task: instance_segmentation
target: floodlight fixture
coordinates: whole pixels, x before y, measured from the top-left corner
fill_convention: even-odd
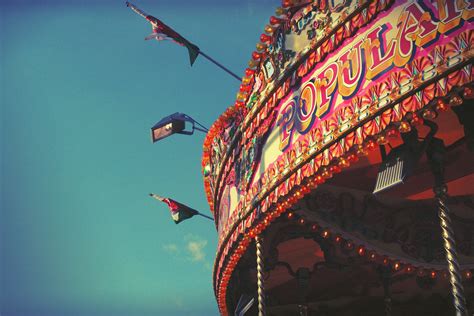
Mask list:
[[[428,134],[423,141],[418,141],[418,131],[414,128],[406,133],[401,134],[403,144],[393,149],[387,154],[383,145],[380,146],[382,161],[377,177],[374,191],[372,192],[375,194],[383,191],[405,182],[406,178],[412,174],[418,162],[432,140],[437,130],[437,125],[430,121],[424,119],[424,125],[428,126],[430,130]]]
[[[207,133],[208,129],[199,123],[189,116],[183,113],[176,112],[162,119],[151,128],[151,134],[153,143],[165,138],[173,134],[177,134],[192,135],[195,130],[201,131]],[[192,123],[192,130],[186,130],[186,122]]]
[[[406,144],[403,144],[398,147],[392,149],[388,155],[385,154],[385,148],[381,146],[382,162],[377,176],[375,188],[373,193],[375,194],[390,188],[404,182],[407,177],[411,174],[418,160],[419,156],[417,152],[413,150]]]

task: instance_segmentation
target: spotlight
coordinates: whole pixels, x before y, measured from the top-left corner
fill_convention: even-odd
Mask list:
[[[382,159],[382,162],[377,176],[375,188],[373,192],[375,194],[390,188],[404,182],[407,177],[413,172],[417,164],[437,130],[437,126],[432,122],[425,120],[424,125],[430,126],[430,131],[423,141],[418,141],[418,131],[413,127],[408,133],[401,133],[403,144],[391,150],[389,154],[386,154],[385,147],[382,145],[380,146]]]
[[[204,132],[208,133],[208,130],[189,116],[183,113],[177,112],[164,118],[157,123],[151,128],[152,140],[154,143],[169,136],[176,133],[188,135],[192,135],[195,129]],[[185,131],[185,122],[190,122],[192,125],[192,131]],[[201,127],[196,127],[195,124],[199,125]]]

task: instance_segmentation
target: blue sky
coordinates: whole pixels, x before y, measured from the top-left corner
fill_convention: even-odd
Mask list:
[[[144,42],[144,37],[152,31],[147,22],[125,7],[124,1],[4,1],[0,2],[1,136],[0,228],[1,262],[0,286],[2,316],[77,315],[215,315],[217,310],[212,288],[212,266],[218,239],[213,224],[202,218],[194,218],[178,225],[173,224],[166,206],[146,196],[150,191],[174,198],[208,214],[200,169],[203,133],[188,137],[179,135],[152,145],[148,129],[162,117],[178,111],[186,113],[208,127],[235,99],[239,83],[201,57],[190,67],[186,50],[169,42]],[[164,21],[216,59],[241,75],[264,27],[280,1],[249,0],[245,1],[142,1],[133,3]]]

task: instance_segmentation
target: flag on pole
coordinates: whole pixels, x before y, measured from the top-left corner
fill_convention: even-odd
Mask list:
[[[185,205],[173,200],[169,198],[164,198],[158,195],[151,193],[150,192],[150,196],[154,198],[167,204],[170,210],[172,218],[176,224],[178,224],[182,221],[192,217],[192,216],[200,214],[199,212]]]
[[[192,66],[198,56],[200,52],[199,47],[193,44],[178,33],[170,27],[165,24],[160,20],[142,11],[137,7],[127,1],[126,3],[127,7],[129,7],[135,12],[149,21],[152,27],[153,33],[144,39],[147,40],[155,39],[159,41],[164,40],[171,40],[180,45],[185,46],[188,50],[191,66]]]

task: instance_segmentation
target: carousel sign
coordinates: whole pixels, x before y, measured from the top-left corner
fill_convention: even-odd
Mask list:
[[[459,1],[440,1],[435,6],[429,7],[422,1],[413,2],[397,8],[396,12],[388,14],[379,23],[364,34],[353,40],[350,46],[329,59],[330,60],[306,77],[298,90],[293,92],[282,105],[277,123],[280,131],[280,142],[279,147],[282,152],[291,144],[293,134],[296,132],[303,135],[311,129],[315,122],[321,121],[330,114],[334,112],[334,108],[343,104],[372,82],[385,79],[392,68],[403,68],[416,56],[425,55],[426,51],[439,45],[440,36],[453,32],[462,27],[464,22],[474,18],[474,8],[469,7],[470,3]],[[422,81],[430,79],[435,73],[433,65],[420,70],[419,75]],[[399,83],[404,86],[403,93],[408,92],[413,87],[411,80]],[[461,60],[459,56],[453,55],[447,66],[452,66]]]

